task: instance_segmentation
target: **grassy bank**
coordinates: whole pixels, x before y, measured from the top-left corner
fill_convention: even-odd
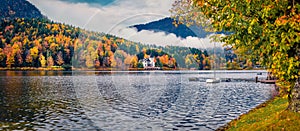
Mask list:
[[[225,129],[230,131],[233,130],[252,130],[250,131],[257,130],[285,130],[289,131],[300,130],[300,114],[287,111],[288,101],[287,97],[283,98],[281,97],[277,97],[267,102],[262,104],[258,107],[252,110],[248,113],[241,116],[237,119],[230,122],[225,128]],[[223,129],[219,128],[224,131],[224,127]]]

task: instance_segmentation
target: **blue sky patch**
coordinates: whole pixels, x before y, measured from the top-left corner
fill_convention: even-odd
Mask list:
[[[94,4],[92,5],[97,4],[103,6],[105,6],[113,3],[115,0],[60,0],[63,1],[73,3],[83,3]]]

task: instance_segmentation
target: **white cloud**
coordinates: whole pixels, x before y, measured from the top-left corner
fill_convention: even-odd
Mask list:
[[[134,22],[132,19],[130,24],[125,22],[121,23],[125,26],[129,26],[138,23],[144,23],[149,22],[153,20],[162,18],[170,15],[169,9],[170,9],[174,0],[162,0],[164,1],[158,0],[119,0],[114,3],[107,6],[91,6],[86,3],[74,3],[64,2],[57,0],[28,0],[40,9],[44,15],[48,16],[51,19],[55,21],[68,23],[74,25],[81,27],[84,27],[90,30],[98,31],[102,32],[106,32],[114,26],[118,24],[124,20],[130,18],[134,18]],[[143,17],[144,13],[147,16]],[[146,19],[150,17],[151,15],[151,19]]]
[[[153,44],[163,46],[169,45],[178,46],[192,47],[205,49],[208,48],[214,47],[214,43],[210,41],[212,40],[209,37],[203,38],[192,37],[190,36],[185,39],[177,37],[176,36],[175,34],[167,34],[163,32],[157,32],[145,30],[143,30],[139,32],[134,28],[128,28],[116,27],[110,32],[109,33],[123,38],[137,42],[140,42],[146,44]],[[215,44],[216,47],[220,47],[223,45],[220,43],[215,43],[216,45]]]
[[[84,3],[76,3],[78,4],[62,2],[57,0],[29,0],[29,2],[30,2],[36,6],[42,13],[52,20],[65,23],[70,24],[81,27],[84,25],[91,15],[99,9],[91,7],[88,4]]]
[[[161,32],[157,33],[150,31],[144,31],[138,32],[134,29],[126,28],[129,26],[137,24],[145,23],[156,20],[166,17],[170,16],[169,10],[172,6],[173,0],[118,0],[114,3],[106,6],[92,6],[86,3],[74,3],[64,2],[57,0],[28,0],[40,9],[43,14],[47,16],[51,19],[55,21],[61,22],[74,25],[83,28],[90,30],[113,34],[130,40],[147,44],[167,45],[186,46],[202,48],[212,47],[213,44],[211,44],[209,38],[201,39],[194,37],[187,37],[186,39],[182,39],[177,37],[173,34],[166,35],[166,34]]]

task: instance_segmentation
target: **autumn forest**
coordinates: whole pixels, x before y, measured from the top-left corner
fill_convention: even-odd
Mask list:
[[[208,53],[195,48],[168,46],[164,47],[152,45],[146,45],[129,41],[124,39],[102,33],[88,31],[68,25],[59,23],[53,22],[44,18],[34,18],[30,19],[24,18],[15,18],[13,19],[3,19],[1,22],[0,31],[0,66],[5,68],[24,67],[33,67],[37,68],[41,67],[46,68],[58,68],[63,67],[64,69],[79,68],[116,68],[124,70],[131,68],[142,68],[139,63],[141,59],[152,57],[154,57],[156,61],[156,66],[174,69],[179,67],[184,68],[210,69],[210,61]]]

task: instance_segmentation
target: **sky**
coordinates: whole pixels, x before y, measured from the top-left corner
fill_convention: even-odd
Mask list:
[[[74,3],[81,3],[96,4],[97,5],[98,4],[102,6],[105,6],[113,3],[114,2],[116,1],[114,0],[60,0],[63,1]]]
[[[51,20],[64,23],[69,24],[86,29],[99,32],[103,32],[108,34],[112,34],[132,41],[139,42],[146,44],[154,44],[163,46],[168,45],[184,46],[200,48],[207,48],[213,46],[208,38],[202,39],[194,37],[188,37],[185,39],[179,38],[174,34],[166,34],[162,32],[144,31],[137,32],[137,30],[133,28],[126,28],[136,24],[144,24],[149,22],[158,20],[170,16],[171,14],[169,11],[172,7],[174,0],[27,0],[36,6],[41,12]]]

